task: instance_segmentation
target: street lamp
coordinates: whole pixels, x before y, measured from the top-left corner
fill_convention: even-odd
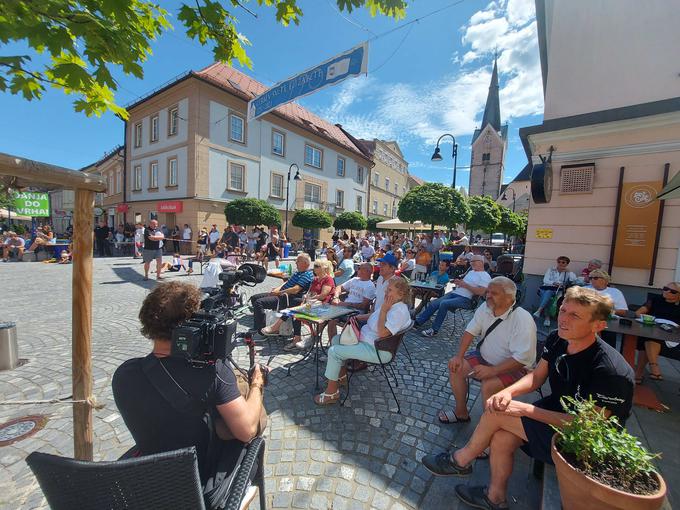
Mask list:
[[[513,214],[515,211],[516,194],[514,189],[509,187],[505,190],[501,199],[503,201],[507,201],[507,199],[506,194],[508,190],[512,192],[513,196],[512,203],[512,208]]]
[[[455,139],[453,135],[447,133],[443,135],[438,139],[435,150],[431,158],[431,161],[442,161],[442,157],[440,153],[439,145],[442,139],[447,136],[451,137],[453,145],[452,157],[454,162],[453,171],[453,181],[452,186],[455,190],[456,184],[457,160],[457,150],[458,148]]]
[[[300,170],[297,164],[294,163],[289,166],[287,177],[286,202],[285,219],[285,231],[286,241],[288,242],[289,237],[288,236],[288,223],[289,201],[289,192],[291,176],[292,170],[294,166],[296,168],[296,172],[294,178],[295,181],[299,181],[302,180],[299,171]]]

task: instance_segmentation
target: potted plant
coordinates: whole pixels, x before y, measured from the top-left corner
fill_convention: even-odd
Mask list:
[[[560,428],[552,427],[557,431],[552,440],[551,455],[556,468],[563,510],[612,509],[626,509],[647,510],[658,509],[662,506],[666,492],[666,484],[651,462],[659,455],[650,454],[637,439],[620,426],[616,417],[606,418],[604,410],[597,408],[594,401],[567,397],[561,401],[573,419]]]

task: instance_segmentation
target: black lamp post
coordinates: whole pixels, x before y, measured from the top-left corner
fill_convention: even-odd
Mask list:
[[[512,203],[512,209],[513,213],[515,212],[516,194],[514,189],[512,188],[506,188],[501,199],[503,201],[507,201],[507,199],[506,194],[508,190],[512,192],[513,196]]]
[[[289,190],[292,170],[294,166],[296,169],[294,180],[298,181],[302,179],[299,172],[299,168],[297,164],[294,163],[289,166],[287,177],[286,199],[285,222],[285,231],[286,241],[289,242],[288,231],[288,223],[289,201]]]
[[[453,181],[452,186],[455,190],[456,184],[457,160],[457,146],[455,138],[453,135],[447,133],[443,135],[438,139],[435,150],[431,158],[431,161],[442,161],[442,157],[440,153],[439,145],[442,139],[447,136],[451,137],[453,145],[452,157],[454,162],[453,169]]]

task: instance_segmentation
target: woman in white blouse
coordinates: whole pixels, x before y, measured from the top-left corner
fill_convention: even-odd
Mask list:
[[[328,351],[328,358],[325,373],[328,383],[326,390],[313,398],[317,405],[329,405],[338,402],[340,395],[338,386],[347,384],[347,373],[345,361],[349,359],[361,360],[371,363],[386,363],[390,361],[392,356],[390,352],[384,351],[377,351],[374,345],[376,340],[394,335],[405,329],[411,324],[411,320],[407,303],[410,303],[410,288],[407,281],[403,278],[392,278],[385,291],[385,299],[382,305],[369,315],[357,316],[358,320],[368,320],[361,330],[358,344],[352,345],[339,345],[339,335],[332,339],[332,345]]]

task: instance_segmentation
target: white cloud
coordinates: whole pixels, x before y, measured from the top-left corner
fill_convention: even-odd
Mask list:
[[[415,142],[429,148],[442,133],[449,132],[457,137],[470,134],[479,125],[488,91],[493,54],[497,51],[501,90],[500,95],[503,122],[513,118],[542,112],[543,102],[533,0],[503,0],[490,3],[486,8],[475,13],[462,29],[462,42],[467,47],[453,56],[453,61],[463,67],[459,72],[428,83],[415,84],[401,83],[384,84],[371,77],[348,80],[341,85],[330,106],[322,111],[321,115],[340,124],[358,138],[392,139],[402,143]],[[369,112],[357,104],[361,103],[375,105]]]

